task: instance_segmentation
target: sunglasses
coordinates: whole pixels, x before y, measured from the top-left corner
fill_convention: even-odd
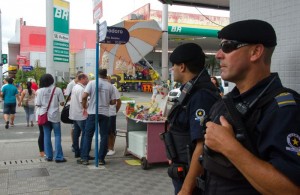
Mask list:
[[[244,43],[236,41],[231,40],[227,40],[220,43],[220,49],[225,53],[231,53],[233,51],[245,46],[249,45],[248,43]]]

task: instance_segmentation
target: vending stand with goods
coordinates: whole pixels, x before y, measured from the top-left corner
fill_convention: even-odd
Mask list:
[[[133,103],[128,103],[126,109],[125,113],[127,120],[127,126],[126,147],[125,154],[131,154],[137,158],[141,159],[141,165],[144,170],[148,169],[150,164],[155,163],[163,163],[168,161],[166,154],[165,147],[163,142],[160,138],[160,134],[164,132],[165,124],[166,117],[165,117],[167,101],[167,97],[161,95],[157,95],[155,103],[137,103],[136,105]]]

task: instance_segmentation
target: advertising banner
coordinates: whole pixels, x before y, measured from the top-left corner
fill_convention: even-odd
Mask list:
[[[69,63],[69,13],[70,7],[69,2],[62,0],[53,0],[53,15],[54,19],[53,42],[53,61],[56,62],[62,62]]]

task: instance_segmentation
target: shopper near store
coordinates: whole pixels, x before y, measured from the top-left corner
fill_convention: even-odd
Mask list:
[[[82,73],[77,76],[77,84],[73,87],[71,96],[69,114],[69,118],[74,121],[73,122],[74,127],[73,138],[73,145],[75,152],[75,158],[81,157],[80,156],[80,150],[82,149],[83,143],[83,138],[85,133],[84,130],[86,122],[87,116],[87,111],[82,106],[82,98],[84,91],[86,85],[88,84],[89,80],[87,75]],[[81,138],[80,145],[79,143],[80,135],[82,135]]]
[[[20,101],[18,104],[19,108],[22,105],[25,111],[26,120],[27,124],[27,126],[28,128],[30,124],[32,128],[34,125],[33,120],[34,122],[34,118],[35,100],[36,92],[33,88],[32,90],[32,84],[31,82],[27,82],[26,84],[27,88],[23,90],[21,94]]]
[[[270,73],[271,58],[277,43],[276,34],[273,28],[269,23],[259,20],[245,20],[230,24],[222,29],[217,35],[221,40],[220,48],[216,54],[216,58],[220,60],[221,74],[222,79],[235,83],[236,87],[231,92],[224,96],[223,100],[216,103],[211,110],[210,116],[211,122],[207,122],[206,127],[204,153],[201,163],[205,169],[203,181],[205,185],[203,189],[205,194],[229,194],[233,195],[248,194],[300,194],[300,159],[299,155],[300,147],[300,97],[298,93],[284,88],[277,73]]]
[[[107,76],[107,71],[108,70],[104,69],[99,70],[98,90],[98,117],[99,131],[101,139],[100,138],[99,161],[99,165],[105,165],[105,158],[107,153],[108,143],[108,136],[109,130],[108,132],[109,109],[110,105],[116,104],[114,89],[112,85],[106,80]],[[86,121],[85,132],[82,151],[81,152],[81,158],[77,162],[78,164],[89,165],[89,153],[91,149],[91,145],[93,136],[95,131],[96,101],[96,81],[94,80],[88,83],[84,91],[82,99],[82,104],[83,108],[87,109],[88,117]],[[89,98],[90,96],[89,103],[87,101],[88,96]]]
[[[198,162],[198,158],[202,152],[204,128],[204,123],[206,116],[209,112],[211,107],[220,97],[218,91],[211,81],[208,73],[205,67],[205,55],[202,49],[199,45],[192,43],[187,43],[177,47],[170,56],[170,61],[173,63],[174,81],[182,83],[181,89],[182,93],[176,104],[171,109],[168,116],[168,120],[169,126],[168,130],[164,135],[167,148],[167,154],[170,161],[170,166],[168,170],[168,173],[172,180],[175,190],[175,194],[181,193],[184,194],[197,194],[200,192],[196,187],[196,178],[202,170]],[[175,149],[171,151],[169,147]]]
[[[64,157],[61,142],[61,129],[60,118],[59,105],[64,106],[64,99],[63,95],[62,90],[54,85],[54,79],[51,74],[44,74],[40,79],[40,85],[43,86],[39,91],[37,95],[36,106],[40,107],[39,111],[41,115],[47,112],[48,117],[48,122],[43,125],[44,135],[44,142],[46,158],[44,159],[47,161],[52,161],[54,157],[56,163],[66,162],[66,159]],[[52,129],[54,131],[55,141],[55,153],[53,156],[53,150],[51,138],[51,133]],[[54,89],[53,97],[51,101],[50,100],[53,91]],[[46,110],[50,101],[50,105],[48,111]]]
[[[108,143],[108,150],[107,155],[110,156],[114,155],[115,153],[114,147],[115,143],[116,135],[117,131],[116,130],[116,120],[117,114],[120,108],[122,103],[120,99],[120,94],[117,88],[113,85],[115,95],[116,103],[117,104],[111,105],[110,104],[109,113],[109,121],[108,128],[109,132]],[[111,83],[111,79],[109,75],[107,78],[107,79],[109,83]]]
[[[64,93],[66,99],[67,98],[68,98],[71,93],[73,88],[76,84],[77,83],[77,79],[78,75],[83,73],[82,71],[78,71],[76,74],[76,76],[73,80],[72,78],[72,81],[68,83],[67,87]],[[71,130],[70,132],[72,143],[71,147],[73,152],[75,152],[73,141],[74,133],[74,124],[71,124]],[[69,104],[70,98],[67,100],[67,104]]]
[[[13,127],[14,125],[14,121],[16,110],[17,101],[20,102],[20,99],[18,89],[13,84],[13,79],[11,78],[6,78],[5,80],[7,81],[7,85],[3,86],[2,90],[1,91],[1,95],[4,101],[4,109],[3,109],[5,124],[5,128],[8,129],[9,127],[9,120],[10,122],[10,126]]]

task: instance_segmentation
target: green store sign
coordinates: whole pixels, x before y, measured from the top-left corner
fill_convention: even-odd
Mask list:
[[[56,62],[62,62],[69,63],[69,2],[61,0],[53,0],[53,19],[54,23],[53,36],[53,61]]]
[[[171,34],[178,35],[195,36],[209,37],[213,37],[217,38],[217,35],[219,30],[209,29],[199,28],[195,28],[179,26],[168,26],[168,33]]]

